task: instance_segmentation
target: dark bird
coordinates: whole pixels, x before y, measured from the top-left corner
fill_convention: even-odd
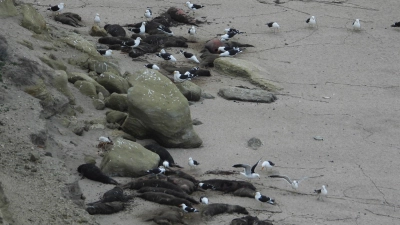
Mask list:
[[[199,63],[200,63],[199,61],[194,54],[181,50],[180,49],[180,53],[184,55],[186,59],[187,59],[194,62]]]
[[[184,212],[190,213],[195,212],[199,212],[197,209],[187,206],[184,204],[179,205],[181,206]]]
[[[233,49],[220,53],[220,55],[218,56],[224,57],[235,56],[237,54],[242,52],[238,47],[237,49]]]
[[[149,170],[146,171],[146,173],[152,174],[156,174],[156,175],[165,173],[165,168],[162,166],[160,166],[160,167]]]
[[[142,22],[142,23],[130,28],[128,28],[128,30],[137,34],[144,34],[146,30],[145,28],[146,22]],[[140,25],[139,26],[139,27],[136,26]]]
[[[400,22],[396,22],[392,25],[390,26],[392,27],[400,27]]]
[[[271,198],[260,194],[260,192],[256,192],[255,197],[256,200],[262,203],[266,203],[273,204],[275,203],[275,200]]]
[[[157,29],[158,30],[159,30],[166,34],[170,36],[173,36],[174,35],[172,31],[167,27],[163,25],[159,25]]]
[[[150,69],[159,70],[161,69],[155,64],[146,64],[145,67]]]
[[[187,1],[186,3],[187,7],[193,11],[193,15],[194,13],[197,9],[200,9],[204,7],[203,5],[193,4],[191,2]]]
[[[157,53],[156,55],[161,58],[162,58],[167,61],[176,62],[176,60],[174,56],[169,53],[168,53],[163,49],[161,49],[160,53]]]
[[[278,23],[276,22],[270,22],[266,24],[268,27],[273,29],[274,31],[275,34],[276,32],[280,27]]]

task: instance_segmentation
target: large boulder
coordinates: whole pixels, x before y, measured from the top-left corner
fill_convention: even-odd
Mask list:
[[[112,93],[110,96],[105,99],[105,103],[106,107],[112,109],[124,112],[128,110],[128,107],[127,94],[124,94]]]
[[[110,94],[108,90],[104,87],[95,81],[95,80],[85,73],[75,72],[69,72],[67,73],[68,77],[68,81],[73,84],[77,81],[87,81],[93,83],[95,87],[97,93],[102,93],[103,96],[106,97],[110,96]]]
[[[104,87],[111,93],[115,93],[114,92],[122,94],[126,94],[130,86],[129,85],[128,81],[122,77],[118,75],[114,74],[110,72],[105,72],[99,75],[97,79],[97,82]]]
[[[237,87],[229,87],[225,88],[221,88],[218,93],[220,96],[228,100],[236,100],[252,102],[267,103],[271,103],[278,99],[276,97],[273,93],[264,90],[260,90],[252,89]]]
[[[96,48],[94,44],[85,39],[80,35],[73,33],[71,33],[66,37],[62,39],[62,40],[70,46],[78,50],[88,54],[95,57],[100,57],[102,56],[98,53]]]
[[[106,112],[106,121],[109,123],[115,123],[122,124],[127,117],[129,115],[126,113],[114,110],[111,110]]]
[[[0,18],[2,18],[14,16],[18,15],[18,12],[15,6],[14,5],[13,0],[4,0],[0,1]]]
[[[121,75],[121,74],[118,67],[115,63],[109,62],[105,60],[95,60],[93,59],[88,61],[88,68],[90,71],[94,71],[98,74],[101,74],[105,72],[110,72],[114,74]]]
[[[29,4],[23,4],[21,10],[22,8],[22,12],[23,18],[21,24],[24,28],[28,29],[38,34],[41,34],[48,31],[47,30],[46,22],[41,14],[38,13],[36,9]]]
[[[98,96],[96,92],[96,88],[94,84],[92,82],[88,81],[76,81],[74,84],[75,87],[83,94],[91,98],[97,98]]]
[[[264,77],[269,73],[265,69],[251,62],[246,60],[229,57],[221,57],[214,60],[214,65],[216,69],[225,74],[235,76],[243,77],[248,78],[250,82],[264,89],[271,91],[277,91],[283,89],[275,84],[269,81]]]
[[[124,131],[138,138],[152,138],[165,147],[195,148],[201,145],[202,141],[193,129],[192,121],[188,101],[181,93],[174,83],[156,70],[147,70],[137,72],[133,74],[128,75],[127,79],[130,83],[132,87],[128,91],[128,109],[129,115],[122,126]]]
[[[69,100],[70,104],[75,104],[75,98],[68,86],[68,77],[65,71],[61,70],[56,70],[54,76],[54,78],[52,82],[53,87],[55,87],[58,91],[66,96]]]
[[[185,81],[185,82],[175,84],[180,91],[187,99],[189,101],[198,101],[200,100],[202,91],[200,87],[197,85],[189,81]]]
[[[102,160],[100,167],[103,173],[112,176],[132,177],[136,177],[144,175],[146,170],[152,169],[157,167],[160,159],[158,155],[148,150],[139,144],[131,141],[119,138],[114,141],[112,149],[105,154]]]

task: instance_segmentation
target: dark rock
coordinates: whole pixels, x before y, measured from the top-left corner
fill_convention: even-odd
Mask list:
[[[40,132],[30,134],[30,136],[31,142],[35,145],[40,146],[44,146],[46,145],[47,137],[47,130],[43,130],[39,131]]]
[[[106,105],[105,107],[105,102],[103,100],[97,99],[93,99],[93,101],[92,101],[95,108],[95,109],[100,110],[101,110],[105,109]]]
[[[177,83],[176,84],[177,88],[179,89],[181,93],[185,96],[188,101],[198,101],[200,100],[202,91],[200,87],[192,82],[188,81],[185,82]]]
[[[255,137],[251,138],[248,142],[248,146],[252,148],[254,150],[256,150],[263,145],[263,144],[259,138],[256,138]]]
[[[118,182],[102,173],[100,169],[95,165],[91,164],[83,164],[78,167],[77,171],[85,177],[91,180],[98,181],[107,184],[118,184]]]
[[[224,204],[216,203],[218,204],[208,204],[202,212],[203,217],[204,216],[211,217],[219,214],[228,213],[232,213],[249,214],[247,210],[243,207],[238,205],[234,205]]]
[[[50,157],[52,157],[52,153],[51,152],[47,152],[43,155]]]
[[[192,124],[197,126],[198,125],[204,124],[202,122],[197,119],[193,119],[192,122]]]
[[[212,95],[208,93],[202,92],[202,93],[201,97],[205,99],[214,99],[216,98]]]
[[[126,33],[125,29],[121,26],[117,24],[108,24],[104,26],[104,28],[111,36],[116,37],[126,37]]]
[[[67,12],[55,16],[54,18],[55,20],[64,24],[65,24],[76,27],[81,27],[85,26],[81,21],[81,17],[77,14],[69,12]]]
[[[87,207],[86,210],[88,213],[92,215],[97,214],[112,214],[121,211],[125,208],[125,204],[120,202],[111,202],[107,203],[96,203]]]
[[[23,4],[21,8],[23,17],[21,22],[21,26],[34,32],[37,34],[47,33],[47,27],[46,22],[43,16],[30,4]]]
[[[276,97],[273,93],[263,90],[256,90],[243,88],[235,87],[229,87],[225,88],[221,88],[218,93],[220,96],[228,100],[236,100],[252,102],[265,103],[271,103],[278,99]]]

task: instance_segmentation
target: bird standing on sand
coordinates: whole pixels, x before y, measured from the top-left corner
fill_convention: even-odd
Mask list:
[[[208,205],[208,198],[204,196],[200,197],[200,201],[203,205],[204,204]]]
[[[193,27],[189,28],[188,33],[190,35],[195,35],[196,31],[195,26],[191,26]]]
[[[275,34],[277,30],[278,31],[280,28],[279,24],[276,22],[270,22],[266,24],[268,27],[273,29],[274,31]]]
[[[166,169],[162,166],[159,167],[154,169],[148,170],[147,169],[146,173],[159,175],[160,174],[164,174],[166,170],[164,170]]]
[[[224,57],[235,56],[237,54],[243,52],[238,48],[234,49],[233,49],[220,53],[219,55],[220,57]]]
[[[96,13],[96,15],[94,19],[94,23],[98,25],[100,25],[100,21],[101,21],[99,16],[101,15],[98,13]]]
[[[145,67],[150,69],[159,70],[161,69],[155,64],[146,64]]]
[[[112,55],[112,50],[96,50],[102,55],[108,57]]]
[[[194,62],[199,63],[200,63],[195,55],[191,53],[181,50],[180,49],[180,53],[184,55],[186,59],[187,59]]]
[[[192,159],[192,157],[189,157],[188,164],[191,168],[193,168],[199,165],[201,164],[197,161]]]
[[[59,13],[63,10],[65,5],[64,3],[60,3],[60,4],[53,6],[50,5],[50,7],[46,9],[49,10],[50,10],[50,11]]]
[[[261,160],[258,161],[258,162],[251,167],[247,164],[237,164],[233,165],[233,167],[238,168],[244,168],[244,172],[241,172],[241,174],[250,179],[258,177],[260,180],[260,175],[257,173],[255,173],[255,169],[257,165],[258,165]]]
[[[318,194],[318,201],[320,198],[323,202],[323,196],[326,196],[328,192],[325,186],[326,185],[322,185],[322,188],[317,190],[313,190],[315,191],[313,192]]]
[[[261,203],[268,203],[273,205],[275,202],[275,200],[271,198],[260,194],[260,192],[256,192],[255,196],[255,200],[259,201]]]
[[[282,178],[286,180],[291,186],[292,188],[296,190],[297,189],[299,184],[304,180],[308,178],[309,177],[305,177],[297,181],[298,180],[291,180],[288,176],[282,175],[272,175],[268,177],[275,178]]]
[[[147,9],[145,11],[144,16],[149,19],[150,18],[152,17],[152,12],[150,8],[148,6]]]
[[[262,164],[262,171],[265,167],[266,169],[271,168],[276,165],[272,162],[270,161],[264,161]]]
[[[314,27],[316,24],[317,26],[317,24],[316,20],[314,16],[312,16],[306,20],[307,25],[308,24],[312,27]]]
[[[354,30],[360,30],[361,29],[361,25],[359,19],[356,19],[353,23],[352,25]]]
[[[187,206],[183,203],[178,206],[181,206],[183,211],[187,213],[198,212],[199,212],[197,209]]]
[[[186,3],[187,7],[193,11],[193,15],[197,9],[200,9],[204,7],[203,5],[193,4],[191,2],[187,1]]]

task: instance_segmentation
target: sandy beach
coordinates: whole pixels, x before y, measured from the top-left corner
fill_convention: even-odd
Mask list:
[[[199,77],[192,80],[206,93],[213,95],[216,99],[205,99],[190,106],[192,119],[197,119],[204,124],[193,127],[203,141],[203,145],[196,149],[168,149],[178,164],[185,166],[183,170],[201,180],[214,178],[246,180],[232,165],[238,163],[253,164],[262,157],[262,161],[271,160],[277,166],[268,171],[257,169],[262,178],[251,181],[262,194],[272,197],[276,200],[276,205],[260,204],[253,199],[236,197],[218,192],[193,193],[196,199],[206,194],[211,203],[237,204],[247,208],[251,215],[278,224],[397,224],[400,220],[399,203],[399,172],[400,98],[399,29],[389,26],[399,20],[398,13],[400,2],[393,0],[383,1],[283,1],[276,5],[272,0],[228,1],[203,0],[195,3],[202,4],[206,7],[196,11],[195,18],[208,21],[197,28],[197,43],[189,43],[189,49],[199,56],[205,42],[223,33],[225,28],[233,27],[247,33],[235,36],[232,40],[256,46],[244,49],[236,58],[251,61],[265,68],[264,78],[284,88],[276,94],[278,100],[270,104],[229,101],[218,96],[219,88],[241,85],[252,88],[258,88],[244,79],[219,73],[211,68],[212,77]],[[171,7],[179,7],[187,9],[183,2],[171,1],[88,1],[69,0],[64,11],[78,13],[86,27],[75,28],[55,22],[44,7],[35,6],[53,29],[76,30],[84,34],[90,29],[95,14],[100,13],[101,25],[137,23],[144,20],[143,14],[146,7],[151,7],[154,17]],[[101,158],[97,153],[96,143],[99,136],[113,136],[113,130],[90,130],[81,137],[62,131],[52,133],[53,143],[45,151],[64,146],[54,152],[65,151],[57,159],[45,160],[42,166],[50,168],[51,162],[64,168],[62,184],[78,180],[86,202],[96,201],[102,194],[114,186],[97,183],[86,179],[80,180],[76,169],[83,161],[85,155],[95,156],[99,165]],[[17,224],[28,221],[39,225],[38,210],[27,210],[43,203],[30,196],[38,189],[25,187],[7,177],[8,173],[1,173],[4,188]],[[102,225],[155,224],[146,221],[154,211],[168,207],[136,198],[126,210],[117,214],[89,216],[90,220]],[[112,58],[118,62],[122,73],[142,70],[145,63],[161,63],[162,59],[151,53],[133,61],[129,56],[116,52]],[[225,214],[206,219],[194,214],[184,219],[187,224],[229,224],[232,219],[244,216],[237,214]],[[80,118],[104,118],[104,111],[97,111],[87,97],[77,92],[75,96],[77,103],[87,108]],[[269,178],[271,174],[287,175],[292,178],[310,177],[302,182],[295,192],[285,180]],[[235,170],[237,174],[227,176],[205,175],[206,170]],[[328,194],[324,201],[319,201],[313,191],[327,185]],[[247,147],[247,141],[255,136],[264,143],[258,150]],[[171,28],[176,35],[187,37],[188,24]],[[191,156],[202,164],[192,171],[186,163]],[[264,24],[271,21],[279,22],[280,28],[276,34]],[[317,18],[318,27],[309,27],[305,22],[312,14]],[[352,23],[357,17],[361,22],[361,31],[353,31]],[[16,192],[24,192],[29,202],[29,207],[24,205]],[[29,108],[29,100],[19,100],[25,103],[14,107]],[[69,209],[74,207],[84,215],[84,210],[70,202]],[[57,190],[53,192],[58,199],[60,195],[59,187],[46,186]],[[64,57],[58,52],[60,58],[68,59],[73,53],[66,51]],[[40,5],[58,4],[56,1],[41,1]],[[46,123],[58,124],[57,118],[51,118]],[[141,144],[153,143],[153,140],[137,140]],[[130,178],[117,178],[120,183],[129,182]],[[9,31],[4,35],[8,38],[18,36]],[[87,39],[95,43],[98,38],[85,35]],[[4,32],[9,28],[3,24],[0,31]],[[177,52],[180,48],[166,49],[171,52]],[[12,190],[12,184],[18,184],[19,188]],[[28,36],[30,32],[25,30],[24,35]],[[314,140],[319,135],[323,140]],[[4,137],[0,142],[8,143]],[[71,141],[77,145],[67,145]]]

